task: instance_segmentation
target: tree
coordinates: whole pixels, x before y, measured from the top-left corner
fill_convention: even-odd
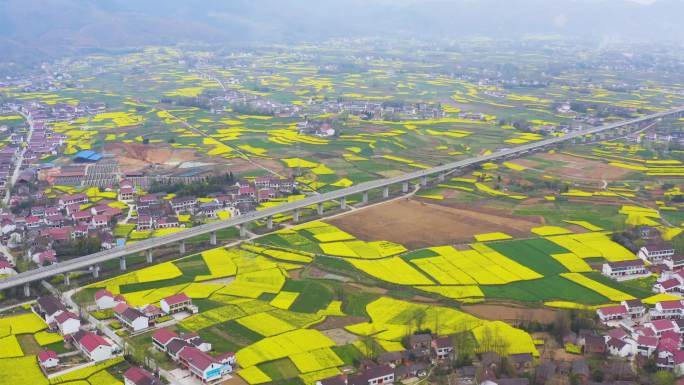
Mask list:
[[[604,378],[605,378],[605,374],[603,370],[599,368],[595,368],[591,373],[591,379],[596,382],[603,382]]]
[[[454,334],[451,338],[454,347],[453,364],[456,367],[471,365],[475,354],[476,342],[469,331],[466,331]],[[463,330],[469,330],[466,328],[460,328]]]
[[[553,324],[551,332],[558,342],[562,342],[564,336],[568,334],[571,330],[571,319],[570,314],[566,311],[558,311],[556,314],[556,318]]]
[[[654,385],[673,385],[677,383],[677,378],[675,374],[669,371],[660,370],[652,375],[652,381]]]
[[[365,358],[373,360],[379,355],[381,348],[376,340],[370,335],[361,337],[362,348],[363,346],[362,353]]]

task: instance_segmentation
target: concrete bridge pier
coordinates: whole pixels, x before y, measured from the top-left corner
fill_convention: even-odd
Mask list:
[[[241,224],[240,226],[239,224],[240,238],[244,238],[243,239],[247,237],[247,231],[246,224]]]
[[[124,257],[120,257],[119,261],[120,263],[120,269],[121,271],[125,271],[127,267],[126,264],[126,258]]]
[[[26,297],[30,297],[31,293],[30,289],[30,285],[29,283],[25,283],[24,286],[24,296]]]
[[[439,182],[444,182],[446,179],[446,173],[440,173],[438,177]]]
[[[100,268],[99,265],[93,265],[92,267],[93,277],[97,279],[98,277],[99,279],[99,272]]]
[[[409,189],[409,182],[403,182],[402,185],[402,192],[405,193],[403,194],[408,193]]]
[[[184,255],[186,252],[186,245],[185,241],[181,241],[179,245],[179,251],[181,255]]]
[[[362,204],[367,204],[369,200],[368,196],[368,192],[366,190],[364,193],[363,191],[362,198]]]
[[[63,280],[65,285],[68,286],[70,285],[70,275],[68,272],[63,274]]]
[[[146,253],[146,260],[148,264],[154,263],[153,262],[153,255],[152,250],[147,250]]]
[[[324,206],[323,202],[317,204],[317,214],[320,216],[322,216],[324,212]]]
[[[267,219],[267,229],[272,230],[273,228],[273,217],[271,216],[270,215]]]
[[[298,223],[300,219],[300,211],[299,209],[295,209],[293,213],[293,221],[294,223]]]
[[[340,207],[342,210],[346,210],[347,208],[347,204],[346,197],[342,197],[340,200]]]
[[[423,176],[422,178],[421,176],[421,185],[423,186],[427,186],[427,176]]]
[[[210,233],[210,244],[213,246],[217,245],[217,235],[215,231],[214,231]]]
[[[383,198],[387,199],[388,197],[389,199],[389,187],[385,186],[383,189],[382,195],[383,193]]]

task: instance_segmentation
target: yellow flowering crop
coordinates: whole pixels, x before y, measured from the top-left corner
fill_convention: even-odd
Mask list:
[[[553,254],[550,256],[563,265],[568,271],[573,272],[581,273],[582,272],[589,272],[593,269],[582,259],[573,253],[565,253],[561,254]]]
[[[310,351],[293,354],[290,358],[300,372],[305,373],[313,372],[343,365],[345,363],[328,347]]]
[[[274,307],[286,310],[291,306],[299,295],[299,293],[297,292],[282,291],[275,296],[270,302],[270,305],[274,306]]]
[[[369,260],[349,259],[348,261],[355,267],[376,278],[392,283],[406,285],[429,285],[434,283],[412,267],[402,259],[398,257],[385,258],[387,259]]]
[[[594,291],[604,296],[610,300],[618,302],[621,301],[634,299],[634,297],[630,295],[593,280],[578,273],[562,273],[561,276],[569,280]]]
[[[260,384],[273,381],[267,374],[266,374],[257,367],[255,366],[251,366],[241,370],[237,372],[248,384],[253,385]]]
[[[314,350],[326,347],[331,347],[336,344],[329,338],[317,330],[309,329],[298,329],[270,337],[265,338],[253,344],[242,349],[237,352],[237,359],[241,366],[248,367],[264,362],[270,361],[300,353]]]
[[[268,312],[267,312],[253,314],[239,319],[236,321],[243,326],[260,334],[267,337],[283,333],[289,331],[294,330],[296,327],[272,315]]]
[[[10,335],[6,337],[0,338],[0,358],[20,357],[24,356],[24,352],[19,344],[15,335]]]

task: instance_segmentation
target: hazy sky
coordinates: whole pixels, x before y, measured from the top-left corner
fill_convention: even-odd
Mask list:
[[[471,36],[498,38],[510,38],[547,35],[585,38],[595,42],[664,42],[680,44],[684,41],[684,24],[680,21],[684,10],[684,0],[273,0],[0,0],[0,60],[34,60],[45,55],[56,56],[71,52],[96,49],[115,50],[146,45],[203,42],[219,44],[252,44],[256,43],[316,41],[342,37],[377,37],[456,40]]]

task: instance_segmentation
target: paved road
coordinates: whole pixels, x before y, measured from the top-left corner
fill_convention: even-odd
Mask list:
[[[32,119],[27,115],[20,111],[18,112],[26,119],[29,126],[29,130],[26,139],[26,146],[23,147],[18,156],[15,163],[15,167],[10,179],[9,183],[7,184],[5,197],[3,198],[3,202],[6,206],[8,204],[11,196],[11,191],[17,180],[21,171],[21,167],[23,163],[25,153],[28,148],[28,143],[30,142],[34,129],[34,124]]]
[[[87,268],[110,260],[154,249],[166,244],[180,242],[186,239],[245,224],[258,220],[263,220],[275,215],[285,213],[330,201],[338,200],[347,196],[402,183],[447,172],[466,167],[526,153],[546,146],[550,146],[588,135],[664,117],[675,114],[684,112],[684,106],[674,109],[625,121],[588,129],[571,133],[561,137],[557,137],[498,151],[491,154],[462,160],[424,170],[420,170],[395,177],[367,182],[350,187],[317,195],[310,196],[302,200],[288,203],[258,211],[249,213],[236,217],[191,228],[187,230],[84,256],[49,266],[43,267],[18,274],[0,281],[0,290],[6,289],[47,278],[54,275]]]

